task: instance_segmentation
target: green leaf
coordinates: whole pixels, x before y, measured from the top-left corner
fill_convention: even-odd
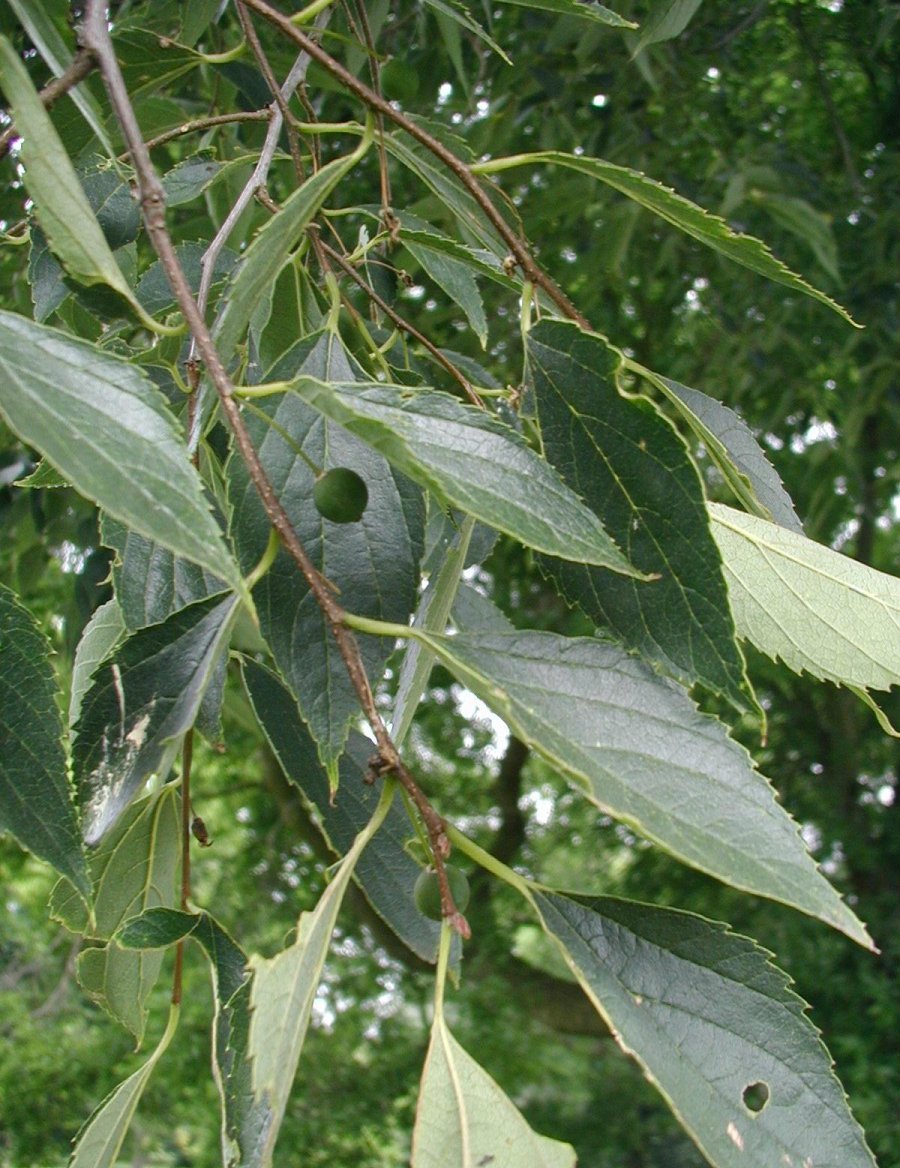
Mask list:
[[[512,62],[505,52],[473,17],[466,5],[457,0],[424,0],[425,4],[437,13],[458,24],[471,33],[499,55],[506,64],[511,66]]]
[[[712,397],[668,379],[653,374],[650,381],[661,389],[680,412],[707,450],[737,496],[757,508],[764,510],[767,517],[802,536],[803,529],[792,502],[777,473],[750,429],[737,413]]]
[[[412,141],[405,135],[395,135],[385,134],[384,144],[390,154],[423,183],[458,222],[465,238],[473,239],[501,261],[506,256],[508,249],[474,198],[452,173],[431,155],[429,151]]]
[[[327,775],[316,757],[315,745],[300,718],[295,700],[273,672],[249,659],[242,663],[243,680],[258,720],[288,780],[298,788],[307,806],[315,810],[317,823],[330,849],[338,856],[345,854],[374,812],[379,793],[377,786],[364,781],[373,747],[371,741],[353,732],[340,762],[340,789],[333,799]],[[371,906],[412,952],[431,964],[436,960],[440,925],[423,917],[413,905],[413,888],[421,869],[403,847],[413,830],[404,808],[393,804],[384,823],[358,861],[354,876]]]
[[[795,823],[774,798],[774,792],[745,749],[729,737],[722,722],[699,713],[686,693],[616,646],[593,638],[569,638],[533,630],[500,635],[480,630],[470,635],[425,638],[449,670],[508,723],[509,729],[558,770],[602,810],[630,825],[679,859],[735,887],[780,901],[833,925],[864,946],[872,947],[864,927],[818,870],[803,845]]]
[[[501,3],[541,10],[565,15],[576,16],[596,22],[616,27],[635,29],[640,26],[636,23],[626,19],[600,4],[581,0],[498,0]]]
[[[274,488],[312,562],[340,589],[341,603],[351,610],[404,623],[415,604],[418,567],[423,548],[424,508],[420,491],[380,456],[340,427],[332,424],[292,393],[262,399],[260,411],[247,418],[248,430]],[[359,713],[358,699],[331,630],[293,560],[283,550],[253,593],[261,629],[316,741],[324,764],[332,767],[341,752],[351,720]],[[227,466],[235,543],[242,563],[249,569],[261,558],[271,528],[242,460],[233,454]],[[359,523],[335,524],[323,519],[312,502],[314,473],[298,449],[318,467],[346,466],[356,471],[367,484],[369,503]],[[293,376],[299,368],[324,376],[353,377],[353,371],[339,341],[328,331],[295,347],[276,366],[272,374]],[[368,674],[379,675],[391,650],[382,638],[361,638],[360,647]]]
[[[212,331],[218,351],[227,364],[241,339],[259,302],[263,299],[309,224],[342,178],[358,161],[367,144],[365,138],[359,149],[322,167],[289,197],[278,212],[265,224],[242,257],[222,298],[222,308]]]
[[[713,532],[721,550],[738,633],[772,658],[783,660],[791,669],[841,684],[884,690],[900,683],[900,581],[773,523],[712,502],[708,507],[713,521]]]
[[[132,530],[203,566],[241,590],[241,577],[204,499],[200,480],[190,461],[175,421],[158,389],[138,368],[83,341],[0,310],[0,410],[13,430],[25,441],[39,449],[78,490]]]
[[[159,906],[150,908],[127,920],[115,934],[115,942],[124,948],[142,950],[164,949],[192,934],[198,926],[202,919],[200,915],[170,908]]]
[[[224,1161],[234,1168],[258,1164],[265,1132],[271,1121],[271,1113],[267,1105],[254,1099],[252,1088],[252,1065],[248,1055],[251,980],[248,972],[246,955],[216,920],[207,913],[187,913],[171,909],[153,908],[126,922],[115,938],[121,945],[143,949],[170,945],[190,935],[202,946],[210,962],[216,1011],[213,1027],[214,1072],[222,1103],[222,1141]]]
[[[292,389],[315,408],[384,455],[395,466],[437,496],[516,539],[547,554],[605,566],[628,575],[640,575],[621,554],[597,518],[564,483],[554,469],[524,443],[517,433],[489,414],[441,392],[365,383],[328,384],[314,377],[302,375],[293,380]]]
[[[126,628],[119,605],[114,598],[97,607],[92,615],[77,646],[73,665],[68,720],[69,727],[74,726],[79,719],[82,701],[97,668],[112,652],[124,633]]]
[[[755,188],[749,192],[749,199],[768,213],[779,224],[807,244],[821,266],[837,285],[842,283],[838,262],[838,250],[830,216],[819,211],[803,198]]]
[[[488,327],[482,299],[470,267],[464,263],[418,242],[413,242],[407,234],[403,244],[425,271],[465,313],[470,325],[480,340],[482,347],[486,347]]]
[[[214,1075],[221,1099],[222,1119],[221,1133],[223,1161],[233,1168],[249,1168],[260,1164],[265,1136],[272,1122],[272,1113],[266,1101],[254,1098],[252,1079],[252,1062],[249,1054],[251,979],[245,954],[222,927],[208,913],[203,913],[192,935],[205,949],[210,962],[216,1007],[213,1028]]]
[[[180,804],[178,794],[170,789],[141,799],[130,808],[92,856],[90,866],[94,892],[93,918],[89,917],[82,901],[67,882],[58,884],[51,898],[51,913],[69,929],[101,944],[82,950],[77,967],[79,981],[92,998],[132,1032],[140,1043],[146,1023],[147,1001],[157,981],[164,958],[163,952],[125,950],[113,938],[124,922],[152,907],[172,908],[177,902],[177,881],[180,864]]]
[[[11,832],[24,847],[49,863],[87,895],[90,888],[62,742],[63,728],[57,700],[57,684],[50,661],[51,647],[31,613],[19,604],[12,591],[0,584],[0,830]]]
[[[455,1040],[446,1025],[441,1012],[435,1018],[423,1072],[413,1137],[412,1168],[472,1168],[477,1165],[488,1165],[492,1168],[574,1168],[576,1160],[573,1147],[534,1132],[508,1097],[491,1077]]]
[[[715,1168],[760,1168],[778,1165],[814,1165],[818,1168],[873,1168],[875,1162],[851,1113],[827,1051],[787,978],[752,940],[730,933],[724,925],[680,912],[605,897],[584,904],[557,894],[536,892],[532,899],[548,932],[558,943],[566,961],[622,1047],[636,1059]]]
[[[169,1045],[177,1027],[178,1008],[173,1006],[166,1030],[159,1044],[148,1059],[107,1097],[81,1131],[68,1164],[68,1168],[115,1168],[120,1162],[119,1153],[143,1091],[158,1061]]]
[[[165,777],[184,734],[194,725],[204,695],[225,650],[237,607],[237,598],[232,595],[205,599],[177,612],[166,621],[135,633],[124,642],[114,661],[100,668],[83,700],[73,755],[85,840],[90,846],[100,842],[153,772]]]
[[[531,166],[541,163],[557,165],[578,171],[612,187],[700,242],[730,259],[766,278],[809,296],[836,312],[851,324],[859,328],[848,312],[832,299],[792,271],[759,239],[735,231],[722,219],[640,172],[605,161],[557,151],[543,151],[493,160],[476,168],[481,173],[491,173],[524,165]]]
[[[208,155],[198,154],[184,159],[166,173],[162,179],[167,206],[176,206],[193,201],[209,187],[223,168],[221,163]]]
[[[656,4],[649,18],[644,25],[642,33],[632,56],[636,56],[650,45],[679,37],[701,6],[702,0],[665,0],[665,2]]]
[[[101,519],[101,541],[116,553],[112,571],[115,593],[126,629],[135,630],[164,621],[168,616],[192,603],[220,592],[225,588],[222,580],[198,565],[175,555],[164,546],[133,531],[104,514]]]
[[[344,859],[314,911],[302,913],[298,922],[296,942],[271,959],[251,955],[250,966],[253,976],[251,995],[251,1014],[248,1053],[252,1063],[252,1080],[255,1099],[269,1108],[271,1115],[259,1161],[260,1168],[270,1168],[275,1143],[293,1082],[312,1010],[312,1006],[339,909],[356,862],[369,837],[364,831]]]
[[[24,179],[27,190],[34,203],[37,217],[54,253],[72,277],[83,285],[106,284],[129,302],[142,319],[146,318],[129,285],[118,266],[67,153],[19,57],[6,38],[0,36],[0,80],[10,105],[17,131],[22,135],[21,156],[25,172]]]
[[[66,0],[43,0],[39,5],[27,0],[9,0],[11,7],[31,40],[54,75],[59,78],[72,62],[73,54],[60,31],[60,27],[66,27],[69,16],[69,6]],[[85,84],[80,84],[69,90],[69,95],[82,114],[106,152],[110,157],[115,153],[103,124],[103,114],[93,95]]]
[[[590,568],[555,562],[545,565],[569,602],[578,604],[595,623],[609,627],[628,646],[687,685],[699,681],[744,710],[749,702],[744,663],[736,638],[719,553],[711,534],[701,481],[682,439],[650,400],[620,393],[617,382],[623,358],[602,339],[561,321],[543,321],[528,335],[528,354],[545,454],[571,488],[586,500],[637,568],[661,578],[642,584]]]

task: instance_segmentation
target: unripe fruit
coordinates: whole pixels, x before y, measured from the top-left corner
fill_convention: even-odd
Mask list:
[[[365,511],[368,501],[368,491],[364,480],[353,470],[343,467],[329,469],[316,479],[313,489],[313,498],[316,508],[323,517],[335,523],[350,523],[358,521]]]
[[[423,870],[418,877],[414,889],[415,904],[420,912],[429,919],[440,921],[442,917],[440,887],[436,871],[430,868]],[[468,904],[470,896],[469,882],[464,872],[449,863],[445,868],[452,896],[458,912],[464,912]]]

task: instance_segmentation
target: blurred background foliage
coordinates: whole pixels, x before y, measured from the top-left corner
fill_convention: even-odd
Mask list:
[[[472,12],[515,62],[514,69],[431,5],[376,0],[366,5],[388,97],[460,137],[474,157],[546,149],[576,150],[644,171],[768,243],[781,258],[845,305],[865,329],[857,332],[815,303],[730,265],[609,191],[574,173],[524,167],[502,175],[502,186],[537,253],[593,325],[644,364],[737,408],[766,445],[810,536],[887,572],[897,565],[898,328],[900,9],[888,0],[705,0],[681,36],[635,52],[639,35],[512,5],[471,2]],[[900,868],[893,744],[854,696],[753,655],[749,670],[769,717],[767,743],[750,724],[736,728],[798,822],[816,857],[868,926],[883,953],[876,959],[818,923],[707,880],[602,818],[498,727],[438,668],[409,741],[415,766],[438,806],[502,859],[554,886],[668,903],[730,922],[774,951],[808,1001],[880,1164],[900,1163],[900,1097],[897,874]],[[452,996],[453,1028],[542,1132],[574,1143],[582,1168],[699,1168],[701,1156],[551,959],[519,906],[476,876],[461,992]],[[345,904],[279,1147],[281,1162],[385,1168],[406,1162],[424,1046],[432,979],[404,955],[358,897]],[[79,1123],[136,1061],[127,1035],[86,1000],[73,979],[73,939],[45,918],[52,877],[6,839],[0,843],[0,1165],[62,1165]],[[248,948],[272,953],[319,894],[330,860],[310,819],[249,724],[236,683],[228,698],[231,728],[222,754],[200,747],[193,797],[214,841],[196,863],[194,893]],[[54,639],[63,684],[81,627],[108,593],[108,561],[91,508],[68,489],[22,489],[14,484],[34,467],[31,454],[0,429],[0,579],[18,589]],[[148,139],[198,115],[265,106],[268,93],[250,59],[179,70],[179,48],[193,9],[199,47],[214,53],[236,43],[234,14],[217,4],[113,4],[115,20],[139,30],[120,46]],[[147,1091],[128,1147],[129,1164],[206,1167],[218,1163],[218,1107],[208,1068],[211,1000],[202,960],[188,965],[182,1033]],[[391,257],[409,276],[384,286],[422,330],[482,365],[502,385],[522,377],[517,305],[501,287],[482,282],[491,334],[485,351],[410,254]],[[500,540],[476,577],[517,625],[575,631],[580,627],[521,551]],[[231,176],[168,215],[178,241],[207,241],[248,174],[238,163]],[[21,248],[0,247],[0,292],[4,306],[31,313]],[[365,55],[355,44],[357,6],[335,4],[328,45],[366,78]],[[313,66],[307,92],[320,119],[359,117],[359,109]],[[209,138],[219,160],[239,159],[262,143],[263,127],[242,122]],[[440,223],[441,207],[395,167],[393,205]],[[2,163],[0,224],[6,231],[24,216],[14,157]],[[90,130],[66,99],[52,113],[74,155],[91,150]],[[103,324],[73,295],[55,309],[68,327],[94,337]],[[5,5],[0,28],[15,40],[40,86],[48,74]],[[197,151],[197,137],[175,138],[154,153],[164,172]],[[378,200],[369,172],[350,178],[343,202]],[[645,22],[661,6],[658,0],[619,0],[617,11]],[[67,40],[78,9],[56,0],[46,6]],[[124,241],[139,274],[153,263],[144,239]],[[292,58],[259,28],[277,74],[284,75]],[[291,189],[292,170],[278,163],[269,186],[276,199]]]

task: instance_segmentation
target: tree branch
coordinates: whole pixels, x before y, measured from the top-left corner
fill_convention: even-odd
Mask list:
[[[513,256],[526,279],[543,290],[564,315],[584,328],[590,328],[588,322],[548,274],[537,264],[528,248],[499,212],[469,167],[438,140],[354,76],[320,46],[292,24],[290,20],[263,0],[242,0],[246,6],[256,11],[296,43],[347,89],[372,109],[397,125],[406,133],[425,147],[451,170],[474,198]]]
[[[117,60],[107,26],[104,0],[88,0],[82,34],[84,46],[91,52],[98,65],[113,108],[131,154],[146,229],[219,398],[220,405],[269,521],[306,581],[329,626],[378,747],[372,766],[375,774],[392,773],[409,794],[428,832],[440,885],[443,914],[463,938],[470,935],[469,926],[453,901],[443,862],[451,852],[444,821],[433,808],[403,762],[379,712],[353,632],[344,623],[344,613],[327,582],[306,553],[252,443],[235,396],[233,386],[179,262],[165,219],[165,194],[147,149]]]

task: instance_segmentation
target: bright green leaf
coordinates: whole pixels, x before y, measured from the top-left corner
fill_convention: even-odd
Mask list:
[[[32,615],[20,605],[9,589],[0,584],[0,831],[10,831],[26,849],[50,863],[84,893],[90,891],[62,740],[62,723],[56,699],[57,686],[50,660],[50,645]]]
[[[69,7],[65,0],[35,4],[28,0],[9,0],[10,5],[32,42],[56,77],[60,77],[72,62],[73,54],[60,31],[60,26],[65,25],[69,16]],[[108,155],[113,156],[114,150],[103,124],[103,114],[95,98],[86,85],[80,84],[70,89],[69,94]]]
[[[486,344],[488,327],[482,299],[475,279],[469,266],[437,250],[432,249],[418,242],[414,242],[407,236],[404,240],[404,245],[425,271],[465,313],[471,327],[480,340],[483,348]]]
[[[813,298],[839,314],[851,324],[856,323],[845,309],[791,270],[759,239],[735,231],[724,221],[669,188],[638,171],[605,161],[557,151],[541,151],[492,161],[479,167],[482,172],[490,173],[525,165],[548,164],[557,165],[583,173],[614,188],[695,239],[737,263],[769,279]]]
[[[147,1002],[159,976],[164,957],[163,952],[125,950],[112,939],[124,922],[152,907],[173,907],[177,902],[177,878],[180,865],[180,805],[177,793],[169,789],[158,795],[150,795],[132,806],[92,856],[90,866],[94,892],[93,918],[89,918],[82,900],[65,881],[55,887],[51,900],[51,913],[72,931],[79,932],[100,943],[82,950],[77,966],[78,978],[87,993],[141,1040],[146,1022]]]
[[[833,1071],[830,1056],[786,977],[753,941],[729,932],[726,926],[685,913],[609,898],[582,903],[557,894],[538,892],[532,896],[547,931],[555,938],[568,964],[625,1051],[633,1054],[715,1168],[759,1168],[780,1165],[813,1165],[817,1168],[874,1168],[874,1162]]]
[[[242,587],[239,573],[203,496],[200,480],[190,462],[175,421],[158,389],[140,369],[87,343],[9,312],[0,311],[0,411],[20,438],[38,448],[77,489],[131,529],[205,567],[236,587]]]
[[[115,1168],[120,1163],[119,1154],[141,1096],[158,1061],[169,1045],[177,1027],[178,1007],[172,1007],[166,1030],[159,1044],[148,1059],[107,1097],[81,1131],[68,1164],[68,1168]]]
[[[719,504],[709,504],[713,531],[722,553],[738,633],[770,657],[783,660],[791,669],[841,684],[884,690],[900,683],[900,581],[789,530]]]
[[[535,1133],[496,1081],[455,1041],[440,1012],[435,1018],[422,1078],[413,1139],[412,1168],[472,1168],[477,1165],[488,1165],[492,1168],[575,1168],[575,1152],[571,1146]]]
[[[0,80],[9,102],[17,130],[22,136],[21,157],[25,170],[25,185],[34,203],[37,217],[54,253],[71,276],[83,285],[106,284],[129,302],[142,317],[143,312],[116,261],[82,187],[68,154],[37,94],[25,68],[9,41],[0,36]]]
[[[511,731],[588,796],[600,809],[625,822],[681,860],[733,886],[780,901],[833,925],[864,946],[872,947],[864,928],[816,867],[801,841],[796,824],[778,803],[766,778],[755,770],[749,753],[729,737],[722,722],[699,713],[686,693],[616,646],[593,638],[569,638],[550,633],[529,631],[501,634],[479,631],[450,637],[429,636],[426,641],[455,676],[506,721]]]
[[[341,902],[358,858],[367,841],[368,833],[360,834],[336,872],[314,911],[300,914],[296,942],[270,960],[253,955],[249,960],[252,973],[251,1014],[248,1053],[252,1063],[252,1079],[255,1098],[269,1108],[271,1116],[259,1162],[260,1168],[270,1168],[276,1140],[293,1082],[311,1014],[313,1002]]]
[[[222,309],[214,325],[213,333],[219,353],[227,363],[241,339],[259,302],[263,299],[307,227],[338,183],[359,160],[363,147],[322,167],[291,195],[278,212],[265,224],[242,257],[222,298]]]
[[[70,727],[76,724],[80,715],[81,703],[97,668],[111,653],[125,632],[125,625],[120,607],[114,598],[97,607],[84,630],[76,650],[72,672],[68,721]]]

